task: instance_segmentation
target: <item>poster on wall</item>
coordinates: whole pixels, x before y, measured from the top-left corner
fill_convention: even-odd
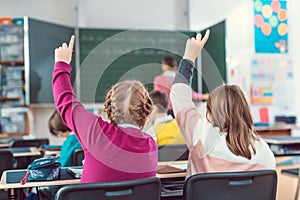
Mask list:
[[[287,110],[293,108],[293,99],[292,97],[294,93],[293,85],[294,77],[292,63],[291,59],[285,56],[273,57],[275,56],[266,56],[262,57],[256,57],[252,60],[251,71],[251,103],[256,104],[275,104],[281,110]]]
[[[288,17],[286,4],[286,0],[254,0],[254,23],[255,45],[255,53],[288,53]]]

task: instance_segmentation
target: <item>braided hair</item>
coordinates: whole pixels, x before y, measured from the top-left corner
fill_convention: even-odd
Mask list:
[[[123,81],[118,83],[111,88],[107,94],[105,100],[105,111],[111,123],[115,125],[125,123],[136,125],[142,129],[144,126],[147,116],[151,113],[152,107],[152,101],[149,96],[148,92],[140,81]]]

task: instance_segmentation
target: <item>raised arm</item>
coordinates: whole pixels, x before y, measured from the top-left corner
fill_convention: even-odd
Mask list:
[[[183,58],[180,63],[179,68],[176,74],[171,90],[170,98],[172,103],[175,116],[178,123],[184,136],[188,146],[192,143],[193,139],[192,133],[194,129],[195,125],[200,118],[201,117],[196,108],[192,100],[192,94],[191,83],[193,75],[194,65],[195,60],[201,51],[203,47],[208,40],[210,31],[208,29],[205,35],[202,39],[200,34],[197,34],[196,38],[187,39],[185,51]]]
[[[69,65],[71,61],[74,44],[75,37],[73,35],[68,46],[65,42],[59,47],[55,49],[55,65],[53,73],[53,78],[52,83],[54,100],[56,107],[60,114],[64,122],[77,136],[82,146],[86,147],[97,140],[92,134],[96,132],[95,130],[100,128],[98,122],[97,116],[87,111],[81,103],[77,99],[73,90],[70,80],[71,66]]]

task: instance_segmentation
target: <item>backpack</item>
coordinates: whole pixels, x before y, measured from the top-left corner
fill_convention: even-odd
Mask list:
[[[28,166],[27,171],[25,176],[21,181],[21,183],[22,185],[26,183],[26,181],[41,181],[52,180],[56,180],[58,179],[60,175],[61,165],[57,160],[57,158],[41,158],[35,160]]]

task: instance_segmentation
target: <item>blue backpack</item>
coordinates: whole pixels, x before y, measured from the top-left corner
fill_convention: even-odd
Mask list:
[[[52,180],[56,180],[59,178],[60,174],[61,165],[58,161],[57,163],[57,158],[42,158],[34,160],[28,167],[27,170],[25,177],[21,180],[21,184],[25,184],[27,180],[28,181],[41,181]]]

